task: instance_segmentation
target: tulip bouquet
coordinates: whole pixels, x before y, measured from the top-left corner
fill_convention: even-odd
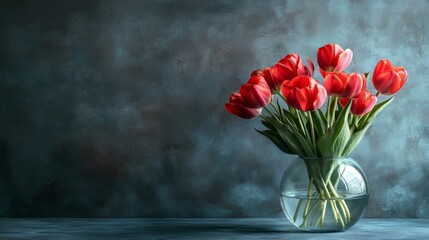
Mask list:
[[[318,49],[317,58],[320,74],[325,79],[322,83],[313,78],[314,72],[314,66],[309,57],[307,67],[298,54],[289,54],[275,64],[262,70],[256,70],[252,72],[248,81],[239,88],[238,92],[232,94],[229,100],[225,105],[225,109],[232,114],[245,119],[251,119],[259,116],[263,125],[267,129],[257,131],[273,142],[279,149],[288,154],[295,154],[304,159],[308,174],[309,182],[308,199],[315,194],[322,199],[317,205],[308,200],[306,204],[300,201],[297,205],[294,218],[296,222],[298,212],[302,212],[302,226],[308,224],[311,211],[320,211],[319,218],[315,221],[317,225],[322,226],[325,218],[326,205],[330,204],[337,223],[343,226],[350,220],[350,213],[347,204],[342,198],[341,193],[337,192],[338,176],[334,173],[338,166],[331,159],[349,156],[360,141],[378,113],[392,101],[393,96],[377,104],[379,94],[388,95],[393,95],[401,89],[407,78],[407,71],[402,67],[395,67],[388,59],[382,59],[376,64],[372,77],[372,82],[377,92],[373,95],[367,88],[367,83],[370,73],[345,72],[353,57],[353,52],[349,49],[344,50],[337,44],[328,44]],[[321,108],[326,101],[327,105],[324,112]]]

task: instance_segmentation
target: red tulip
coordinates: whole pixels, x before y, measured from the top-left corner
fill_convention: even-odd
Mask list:
[[[288,54],[276,64],[263,70],[264,77],[270,87],[271,91],[275,93],[279,92],[282,83],[287,80],[291,80],[295,77],[299,75],[306,75],[312,77],[314,70],[314,66],[310,59],[308,59],[309,67],[305,66],[302,61],[300,57],[296,54]]]
[[[324,86],[326,90],[328,95],[335,96],[341,96],[342,93],[344,88],[347,83],[348,77],[346,74],[338,72],[333,72],[327,74],[324,80]]]
[[[262,109],[258,109],[246,107],[244,103],[243,99],[239,93],[233,93],[230,97],[229,102],[225,104],[225,109],[230,113],[239,117],[246,119],[251,119],[256,117],[260,115]]]
[[[349,49],[344,50],[337,44],[326,44],[326,45],[318,49],[317,60],[319,65],[319,69],[322,76],[325,77],[328,72],[340,72],[346,69],[350,63],[352,59],[353,55],[352,51]]]
[[[360,116],[364,115],[371,111],[375,105],[377,101],[377,97],[373,95],[367,90],[365,88],[358,96],[354,98],[351,98],[352,103],[351,108],[350,110],[352,114]],[[343,98],[341,99],[340,100],[340,104],[344,107],[347,103],[349,100],[349,98]]]
[[[328,95],[337,96],[341,96],[345,98],[349,98],[356,97],[362,90],[366,89],[366,78],[364,74],[358,73],[352,73],[347,75],[343,73],[339,72],[333,72],[327,74],[324,81],[324,87],[326,88]]]
[[[358,96],[365,88],[366,90],[366,78],[364,74],[360,73],[352,73],[348,75],[347,81],[342,92],[341,96],[346,98],[350,98]]]
[[[239,92],[243,100],[246,107],[253,108],[260,108],[268,105],[271,100],[272,95],[270,89],[265,80],[262,74],[257,73],[253,72],[251,77],[246,84],[241,86]]]
[[[405,83],[407,79],[407,71],[402,67],[394,67],[389,60],[385,59],[381,59],[377,64],[374,70],[374,73],[372,79],[373,84],[377,91],[385,95],[391,95],[399,91]]]
[[[283,94],[286,99],[288,104],[293,107],[300,110],[305,111],[310,111],[318,109],[322,106],[325,101],[327,96],[327,92],[323,86],[311,77],[305,75],[301,75],[294,78],[290,81],[286,81],[282,84],[281,89]]]

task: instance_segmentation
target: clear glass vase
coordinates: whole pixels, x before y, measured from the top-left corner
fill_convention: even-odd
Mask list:
[[[297,158],[289,165],[285,172],[281,181],[280,190],[280,198],[283,211],[289,220],[297,227],[305,231],[318,232],[344,231],[354,225],[361,217],[368,203],[369,194],[367,184],[367,180],[365,175],[360,166],[352,159],[348,157],[344,158]]]

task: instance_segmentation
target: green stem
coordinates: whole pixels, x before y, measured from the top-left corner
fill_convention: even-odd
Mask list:
[[[350,129],[350,132],[353,133],[354,133],[354,130],[358,128],[358,124],[359,116],[352,115],[352,125]]]
[[[320,226],[322,227],[324,225],[326,212],[326,208],[327,202],[326,200],[322,200],[322,204],[323,208],[322,210],[321,219]],[[317,226],[317,223],[316,224]]]
[[[301,207],[303,200],[304,199],[299,199],[298,205],[297,206],[293,217],[293,221],[296,223],[299,211]]]
[[[308,116],[310,122],[311,134],[313,146],[315,156],[317,159],[317,149],[315,137],[315,134],[313,121],[311,113],[309,111]]]
[[[307,196],[308,199],[311,199],[312,197],[312,190],[313,182],[313,178],[310,178],[308,189]],[[305,207],[304,214],[307,215],[309,206],[310,205],[307,201],[306,209]]]
[[[329,182],[328,186],[332,193],[334,197],[338,199],[340,207],[347,221],[350,221],[351,217],[351,215],[347,205],[340,195],[337,192],[332,184],[332,183]]]
[[[303,216],[303,220],[301,224],[301,227],[313,226],[313,223],[316,222],[315,227],[323,227],[326,222],[327,218],[333,216],[328,214],[327,213],[327,206],[330,205],[330,206],[334,219],[338,225],[341,225],[342,229],[345,229],[347,223],[350,222],[350,212],[345,201],[340,194],[338,194],[331,180],[331,175],[337,168],[337,164],[333,163],[325,166],[331,168],[323,172],[324,166],[318,162],[304,160],[306,164],[310,180],[308,189],[306,206],[302,212]],[[313,199],[312,192],[314,187],[318,195],[318,199]]]
[[[339,221],[343,229],[345,228],[345,223],[338,209],[337,204],[337,200],[333,200],[331,201],[331,205],[335,218],[336,216],[336,220],[337,224]],[[347,218],[346,221],[347,223]]]
[[[332,127],[335,121],[335,113],[337,106],[337,97],[333,97],[331,104],[331,119],[330,126]]]
[[[314,222],[314,221],[321,210],[320,206],[319,208],[315,214],[314,214],[312,219],[310,223],[310,226],[312,226]],[[317,204],[318,206],[319,201],[321,205],[321,200],[317,200],[316,204],[313,206],[310,212],[311,213],[315,208]],[[317,224],[320,220],[320,218],[319,216],[317,223],[316,221],[316,226]]]
[[[334,203],[335,205],[334,200],[330,200],[329,202],[333,211],[332,211],[336,222],[338,225],[339,219],[337,213],[335,210],[336,209],[334,205]]]
[[[331,115],[330,111],[331,113],[330,107],[331,109],[331,101],[332,97],[330,95],[328,98],[328,103],[325,115],[327,119],[328,129],[330,126],[330,122],[331,116],[329,115]]]
[[[304,136],[308,139],[309,139],[309,135],[307,130],[304,126],[302,119],[302,117],[300,111],[297,111],[297,116],[299,121],[300,127],[302,131]]]
[[[368,118],[371,113],[371,111],[365,114],[365,115],[361,117],[361,119],[359,123],[358,129],[361,129],[363,126],[363,124],[365,124]],[[361,125],[362,124],[362,127]]]

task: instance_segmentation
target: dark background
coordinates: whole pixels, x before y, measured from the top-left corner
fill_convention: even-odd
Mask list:
[[[372,71],[379,58],[387,58],[408,69],[409,79],[393,104],[382,112],[352,156],[361,164],[369,177],[371,196],[366,217],[416,217],[425,218],[429,216],[429,127],[428,123],[429,57],[429,1],[167,1],[0,1],[0,217],[283,217],[278,197],[279,182],[285,168],[294,157],[283,153],[252,129],[260,126],[259,120],[245,121],[228,114],[223,109],[224,101],[246,80],[252,70],[271,65],[288,53],[294,52],[316,60],[317,48],[331,41],[354,51],[354,59],[349,71]]]

